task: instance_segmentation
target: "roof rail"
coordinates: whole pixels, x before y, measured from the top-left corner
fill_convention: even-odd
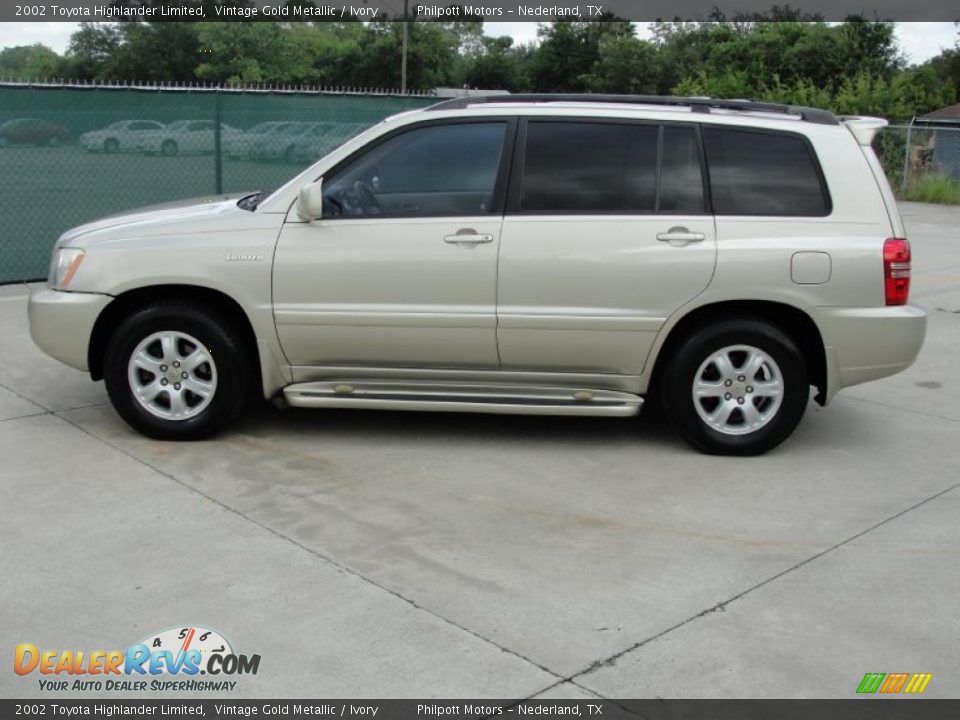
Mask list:
[[[652,105],[679,107],[689,107],[692,112],[710,113],[712,109],[785,114],[798,116],[805,121],[819,124],[838,125],[839,121],[832,112],[821,109],[747,100],[730,100],[705,97],[689,97],[601,94],[508,94],[488,96],[455,98],[429,106],[424,110],[451,110],[467,108],[471,105],[501,103],[535,103],[562,102]]]

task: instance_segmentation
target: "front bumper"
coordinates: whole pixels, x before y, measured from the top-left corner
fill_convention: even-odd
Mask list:
[[[88,371],[88,348],[93,327],[101,312],[112,300],[112,296],[100,294],[56,291],[44,286],[32,289],[28,303],[28,311],[30,334],[36,345],[49,355],[70,366],[83,371]]]
[[[922,308],[911,305],[871,308],[815,308],[811,312],[820,330],[825,345],[828,382],[826,401],[842,388],[874,380],[898,373],[914,363],[922,347],[926,332],[927,314]]]

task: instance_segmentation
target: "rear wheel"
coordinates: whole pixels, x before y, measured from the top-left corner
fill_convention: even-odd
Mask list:
[[[690,334],[678,347],[663,378],[662,399],[668,416],[681,435],[693,446],[707,453],[738,455],[756,455],[776,447],[792,433],[804,414],[809,397],[809,381],[804,357],[792,340],[775,326],[764,321],[743,319],[726,321],[703,327]]]
[[[178,154],[178,146],[176,142],[172,140],[165,140],[161,146],[161,153],[165,156],[174,156]]]
[[[203,438],[217,432],[235,418],[246,398],[249,381],[249,365],[240,336],[226,320],[200,306],[176,304],[155,304],[140,309],[121,323],[111,337],[106,348],[104,379],[113,405],[126,422],[142,433],[154,438],[186,440]]]

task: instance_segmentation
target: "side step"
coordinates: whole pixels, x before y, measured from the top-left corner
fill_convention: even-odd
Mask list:
[[[313,408],[342,408],[518,414],[601,416],[632,416],[638,413],[643,402],[640,396],[623,392],[568,387],[450,383],[431,383],[414,381],[392,382],[361,380],[337,380],[293,384],[282,390],[289,406]]]

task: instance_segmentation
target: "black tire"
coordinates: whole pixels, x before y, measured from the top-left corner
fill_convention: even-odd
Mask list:
[[[776,326],[762,320],[745,318],[720,321],[697,328],[681,341],[668,358],[660,389],[661,400],[668,418],[682,437],[698,450],[711,454],[748,456],[765,453],[783,442],[795,429],[802,418],[809,400],[810,390],[808,373],[804,357],[793,340]],[[697,402],[708,413],[714,408],[708,404],[711,400],[694,401],[693,393],[694,383],[703,364],[717,352],[732,346],[747,346],[761,350],[773,360],[780,371],[782,394],[779,408],[772,410],[767,422],[754,431],[739,430],[744,434],[730,434],[714,428],[703,419],[697,409]],[[740,387],[734,379],[734,396],[732,402],[736,402],[738,388],[745,401],[754,403],[762,409],[769,400],[744,394],[748,388],[751,393],[755,390],[747,383]],[[745,423],[747,417],[735,409],[731,416],[731,422]],[[707,372],[716,372],[715,368],[708,368]],[[716,382],[726,382],[718,376]]]
[[[164,140],[161,146],[161,153],[165,156],[177,156],[179,148],[176,142],[172,140]]]
[[[110,154],[119,152],[119,142],[114,138],[109,138],[104,141],[103,149],[105,153]]]
[[[230,322],[209,308],[198,305],[171,302],[148,305],[137,310],[119,324],[107,343],[104,366],[104,378],[108,394],[117,412],[131,427],[152,438],[171,440],[194,440],[206,438],[222,429],[234,420],[246,401],[251,380],[249,355],[241,336]],[[208,405],[194,416],[177,420],[158,417],[146,409],[135,396],[128,375],[128,367],[131,356],[138,345],[152,334],[167,331],[185,333],[205,345],[216,366],[216,386]]]

